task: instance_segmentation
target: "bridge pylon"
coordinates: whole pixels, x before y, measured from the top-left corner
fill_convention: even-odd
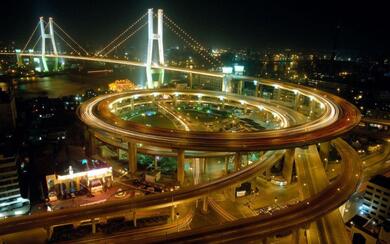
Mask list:
[[[49,20],[48,24],[49,28],[49,33],[46,33],[45,30],[45,23],[43,17],[40,17],[39,24],[40,24],[41,40],[41,56],[43,68],[44,71],[47,72],[49,70],[47,64],[45,54],[46,56],[46,39],[50,39],[52,44],[53,52],[56,55],[58,55],[57,49],[54,36],[53,22],[53,18],[49,16]],[[56,67],[57,65],[57,60],[56,62]]]
[[[154,87],[152,74],[152,66],[153,48],[154,40],[157,40],[159,57],[159,65],[164,65],[165,61],[164,60],[163,37],[163,11],[162,9],[158,9],[157,14],[157,33],[154,33],[154,25],[153,23],[154,15],[152,7],[151,9],[148,9],[148,46],[147,51],[146,70],[147,86],[148,88],[152,88]],[[161,73],[160,76],[160,82],[163,77],[164,77],[163,73]],[[163,70],[161,72],[165,72]]]

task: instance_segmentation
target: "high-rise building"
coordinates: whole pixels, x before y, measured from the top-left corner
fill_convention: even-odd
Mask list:
[[[0,83],[0,122],[1,120],[0,127],[0,132],[9,132],[9,131],[14,129],[16,125],[16,119],[17,115],[15,101],[15,97],[12,89],[5,83]]]
[[[14,149],[10,148],[10,146],[3,143],[0,144],[0,218],[17,215],[26,214],[30,209],[30,200],[22,198],[20,191],[18,172],[17,164],[18,156]]]
[[[366,218],[371,219],[371,218],[376,219],[383,221],[389,218],[390,208],[390,178],[381,175],[377,175],[368,182],[367,187],[365,191],[362,210]]]

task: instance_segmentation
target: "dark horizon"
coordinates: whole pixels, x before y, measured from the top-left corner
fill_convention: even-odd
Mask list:
[[[145,12],[147,8],[163,8],[166,14],[172,18],[196,39],[208,47],[264,49],[323,50],[329,51],[333,49],[336,44],[336,50],[346,50],[361,55],[369,55],[384,56],[390,54],[389,38],[386,34],[386,8],[381,3],[366,5],[354,2],[343,2],[329,1],[318,3],[312,1],[286,2],[220,1],[198,1],[194,2],[172,1],[116,1],[110,4],[105,1],[58,1],[35,0],[31,1],[4,2],[4,9],[10,10],[1,18],[3,26],[0,36],[0,41],[15,41],[17,47],[23,47],[37,22],[39,16],[52,17],[72,36],[84,46],[103,46],[119,34],[124,29]]]

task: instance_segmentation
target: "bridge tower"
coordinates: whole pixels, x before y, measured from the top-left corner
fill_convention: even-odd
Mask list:
[[[154,87],[152,75],[152,66],[153,48],[154,40],[157,40],[159,57],[159,65],[164,65],[165,61],[164,60],[163,37],[163,11],[162,9],[158,9],[157,14],[157,33],[154,33],[154,27],[153,20],[154,16],[153,9],[148,9],[148,42],[147,53],[146,70],[147,86],[148,88],[152,88]],[[163,70],[161,70],[160,79],[160,81],[163,81]]]
[[[46,49],[46,39],[50,39],[52,44],[53,49],[53,53],[56,55],[58,55],[57,49],[54,37],[53,22],[53,18],[51,17],[49,17],[49,23],[48,21],[49,29],[49,33],[45,33],[45,25],[43,17],[40,17],[39,24],[40,22],[41,42],[41,54],[43,69],[46,73],[48,70],[48,68],[45,55]],[[54,66],[57,66],[57,61],[55,63],[56,65]],[[57,67],[54,68],[57,69]]]

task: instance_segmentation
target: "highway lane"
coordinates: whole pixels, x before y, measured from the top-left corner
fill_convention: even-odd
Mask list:
[[[261,158],[259,163],[253,164],[234,173],[211,182],[185,188],[172,192],[167,192],[140,197],[126,199],[122,201],[104,203],[94,206],[88,206],[71,209],[65,209],[52,212],[35,214],[30,216],[23,216],[6,219],[0,222],[0,235],[29,229],[37,227],[48,226],[54,225],[60,223],[65,223],[88,219],[101,216],[113,215],[117,212],[126,211],[131,211],[135,209],[153,209],[167,207],[194,200],[213,191],[222,189],[228,186],[242,181],[255,176],[269,166],[282,158],[284,154],[284,150],[273,151],[269,151]]]
[[[136,228],[131,230],[125,231],[115,232],[109,235],[102,233],[91,235],[81,239],[63,242],[60,243],[91,243],[102,242],[106,243],[115,240],[115,243],[121,243],[119,242],[127,243],[132,242],[143,239],[146,236],[154,236],[165,235],[169,233],[173,233],[184,230],[189,229],[189,226],[194,216],[194,211],[190,210],[183,214],[181,214],[180,218],[173,222],[167,224],[149,227]]]
[[[132,66],[139,67],[147,67],[146,63],[124,60],[109,58],[98,57],[88,56],[77,56],[61,54],[57,55],[51,54],[45,54],[45,58],[62,58],[66,59],[86,61],[99,62],[116,64]],[[184,73],[190,73],[199,75],[203,75],[212,77],[223,78],[225,75],[219,72],[201,71],[203,70],[190,69],[175,67],[167,66],[163,66],[154,64],[150,67],[157,69],[162,69],[166,70],[179,72]],[[19,56],[36,57],[42,57],[42,54],[32,53],[20,53]],[[8,53],[2,52],[0,55],[16,55],[16,53]]]
[[[355,107],[343,100],[338,101],[336,106],[326,99],[325,102],[330,104],[325,106],[323,115],[317,119],[301,125],[274,130],[259,131],[250,133],[240,132],[233,133],[229,132],[216,132],[184,131],[159,128],[152,128],[135,123],[118,119],[116,115],[112,114],[109,107],[112,102],[119,99],[124,99],[120,96],[127,96],[158,93],[171,94],[177,93],[177,91],[169,89],[159,90],[130,92],[121,94],[112,94],[96,98],[83,104],[78,111],[79,118],[92,129],[106,131],[125,141],[134,141],[152,145],[162,145],[169,148],[176,148],[205,151],[254,151],[279,148],[284,148],[312,144],[339,136],[354,127],[360,121],[360,113]],[[222,96],[222,93],[208,91],[182,91],[179,93],[194,95],[203,92],[204,96]],[[235,99],[240,100],[244,98],[250,103],[257,102],[259,106],[265,102],[258,98],[248,97],[242,97],[235,95],[229,95],[229,99]],[[280,118],[285,118],[282,112]]]
[[[323,163],[320,157],[316,145],[312,145],[305,149],[296,148],[295,156],[298,179],[300,186],[303,190],[302,200],[310,197],[318,193],[329,185],[329,181],[327,177]],[[338,210],[335,210],[318,220],[310,224],[308,229],[306,231],[308,243],[330,243],[334,244],[338,243],[343,244],[349,242],[349,238],[345,229],[341,215]]]
[[[209,145],[220,151],[232,150],[254,151],[260,149],[277,149],[279,145],[283,148],[301,146],[303,140],[309,144],[313,144],[319,141],[327,141],[337,137],[345,133],[357,125],[360,120],[360,114],[357,108],[340,98],[325,92],[295,84],[289,84],[267,79],[261,79],[260,83],[264,85],[272,86],[276,89],[283,89],[311,98],[309,99],[323,103],[328,114],[320,120],[317,121],[317,126],[326,122],[326,120],[336,118],[336,122],[331,125],[315,131],[298,134],[289,137],[285,134],[284,136],[279,135],[264,141],[262,140],[254,140],[259,142],[250,141],[246,142],[241,141],[237,143],[234,142],[221,144],[218,140],[208,141]],[[80,60],[98,62],[114,63],[118,64],[142,67],[147,66],[144,63],[97,57],[89,57],[66,55],[61,55],[47,54],[46,57],[60,57],[68,59]],[[223,78],[224,74],[217,72],[200,71],[196,70],[154,65],[153,68],[160,68],[173,71],[203,75],[213,77],[218,77]],[[187,140],[187,145],[189,139],[187,138],[176,144],[172,140],[165,142],[169,145],[179,148],[183,147],[201,150],[204,141],[199,143],[193,143],[187,146],[184,140]],[[258,80],[258,77],[236,76],[232,76],[233,79],[248,80]],[[20,56],[32,56],[41,57],[41,54],[31,53],[24,53]],[[238,135],[225,136],[222,140],[233,139],[237,140]],[[16,55],[16,53],[0,53],[2,55]],[[166,134],[164,138],[160,133],[160,140],[169,138]],[[157,139],[156,137],[149,139],[150,144]],[[148,133],[144,133],[143,137],[148,137]],[[186,137],[185,134],[180,137]],[[148,132],[144,128],[144,132]],[[293,131],[289,131],[291,135]],[[180,139],[176,138],[177,142]]]
[[[336,118],[335,122],[325,128],[327,130],[316,130],[309,132],[307,127],[301,135],[290,130],[290,135],[282,137],[279,133],[277,137],[272,138],[272,140],[266,140],[263,138],[250,138],[247,140],[253,140],[248,143],[240,141],[238,135],[230,135],[224,138],[216,138],[220,140],[233,139],[232,143],[222,146],[217,144],[217,141],[211,142],[209,140],[209,147],[212,146],[218,150],[226,151],[226,147],[232,151],[240,150],[245,151],[251,151],[255,148],[257,149],[255,150],[285,147],[292,147],[309,144],[320,141],[325,141],[345,133],[356,125],[360,119],[360,115],[356,108],[348,103],[344,100],[326,93],[305,88],[300,89],[299,86],[295,86],[286,84],[279,83],[278,88],[282,88],[293,87],[290,89],[299,89],[300,93],[312,94],[313,99],[325,100],[326,103],[331,105],[333,109],[325,108],[326,112],[326,116],[322,118],[334,119]],[[350,189],[341,190],[343,185],[340,184],[336,191],[341,191],[345,194]],[[191,148],[195,149],[201,149],[200,144],[191,145]],[[352,182],[346,173],[340,178],[344,177],[344,180],[350,180],[345,182]],[[317,199],[313,197],[313,201],[309,201],[307,205],[313,206]],[[86,59],[88,57],[81,57],[85,59],[79,59],[82,60],[97,61],[96,58],[92,59]],[[179,144],[174,145],[178,148],[182,148],[188,146]],[[254,232],[247,232],[248,236],[259,235],[258,233],[254,234]],[[19,223],[15,225],[17,229],[24,225]],[[316,126],[322,125],[325,121],[316,122],[318,122]],[[272,81],[268,84],[278,84],[276,81]],[[137,64],[125,63],[120,63],[127,65],[135,65]],[[206,72],[202,72],[203,75],[211,75]],[[86,210],[86,215],[91,215],[91,213]],[[167,202],[170,200],[166,198],[163,202]],[[323,191],[332,191],[327,188]],[[262,147],[258,141],[262,141]],[[343,199],[344,195],[340,195],[341,199]],[[281,222],[279,226],[285,226]],[[155,200],[155,203],[161,201],[161,198],[159,201]],[[262,80],[262,82],[267,83],[267,81]],[[199,139],[203,135],[198,135]],[[329,206],[334,206],[330,202]],[[265,230],[270,231],[270,227]],[[337,182],[331,185],[337,185]],[[91,210],[93,214],[97,213]],[[0,231],[5,230],[2,227]],[[165,67],[157,67],[161,69]],[[204,144],[205,141],[200,142]],[[305,140],[304,144],[301,143]],[[108,59],[107,62],[111,62]],[[181,71],[177,69],[175,71]],[[277,132],[283,132],[282,130]],[[82,216],[85,213],[81,213]],[[199,148],[195,146],[198,145]]]
[[[201,228],[149,239],[145,240],[152,242],[163,241],[172,243],[183,242],[183,241],[192,243],[199,242],[239,242],[257,240],[267,237],[282,231],[293,229],[311,222],[338,208],[341,204],[348,200],[350,196],[354,193],[360,180],[362,170],[359,157],[355,151],[345,142],[339,138],[333,141],[334,146],[341,156],[342,162],[342,168],[340,176],[319,193],[309,198],[304,201],[285,209],[279,210],[268,216],[260,216],[252,217],[218,225]]]

